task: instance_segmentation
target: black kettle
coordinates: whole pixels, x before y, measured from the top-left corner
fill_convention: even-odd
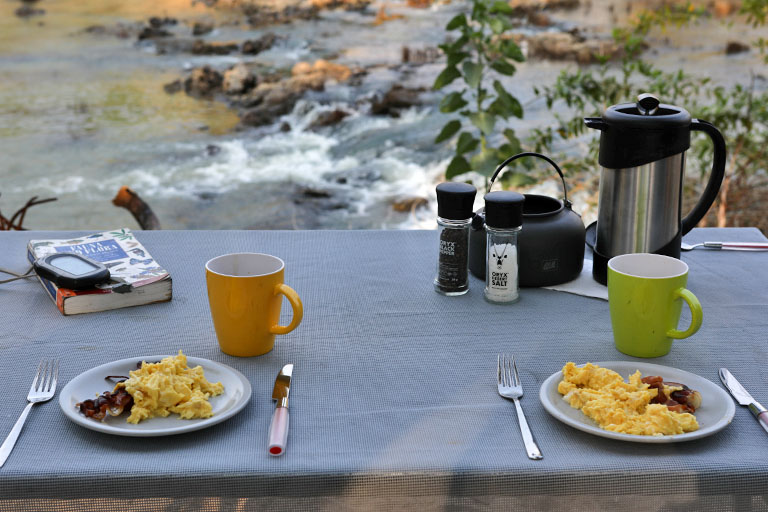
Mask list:
[[[549,286],[570,281],[576,278],[581,272],[583,265],[585,242],[585,228],[581,217],[572,210],[572,203],[568,200],[564,175],[556,163],[547,156],[532,152],[524,152],[508,158],[498,166],[490,180],[486,192],[490,192],[492,186],[499,173],[511,162],[524,157],[536,157],[547,161],[557,172],[561,179],[563,187],[563,200],[547,196],[532,194],[524,194],[522,229],[518,237],[519,255],[519,286],[534,287]],[[469,268],[473,275],[485,280],[486,264],[486,236],[484,207],[474,213],[470,235]]]

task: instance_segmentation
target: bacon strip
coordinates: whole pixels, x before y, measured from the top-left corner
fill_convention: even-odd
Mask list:
[[[116,391],[112,392],[106,391],[101,395],[95,399],[90,399],[77,403],[76,406],[82,414],[89,418],[103,421],[108,414],[112,416],[118,416],[125,411],[130,412],[133,404],[133,398],[123,387],[119,387]],[[105,380],[121,383],[130,378],[127,376],[113,375],[105,376]],[[145,362],[141,361],[136,364],[136,368],[141,368]]]
[[[683,384],[672,382],[664,382],[662,377],[658,376],[648,376],[641,379],[642,382],[649,385],[649,388],[657,389],[657,395],[650,403],[658,403],[666,405],[670,411],[683,413],[686,412],[693,414],[697,408],[701,406],[701,395],[698,391],[692,390]],[[677,387],[681,387],[684,389],[673,391],[668,397],[664,391],[664,385]]]
[[[133,404],[133,398],[123,387],[114,392],[106,391],[96,399],[89,399],[76,404],[80,412],[89,418],[103,421],[107,415],[118,416],[125,411],[130,411]]]

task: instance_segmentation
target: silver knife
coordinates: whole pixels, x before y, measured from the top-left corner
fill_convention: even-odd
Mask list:
[[[758,402],[750,394],[726,368],[720,368],[719,373],[720,379],[739,404],[747,406],[752,413],[766,432],[768,432],[768,411]]]
[[[276,379],[272,395],[272,399],[276,401],[276,406],[272,418],[269,431],[268,444],[268,451],[271,456],[279,456],[284,453],[287,441],[289,420],[288,405],[288,401],[293,368],[293,364],[286,364],[280,371]]]

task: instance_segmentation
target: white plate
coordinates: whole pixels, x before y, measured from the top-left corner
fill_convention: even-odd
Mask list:
[[[699,376],[679,369],[648,363],[625,361],[613,361],[611,362],[597,362],[593,364],[616,371],[627,381],[630,375],[639,369],[643,376],[661,376],[665,381],[678,382],[700,392],[702,396],[702,404],[695,414],[700,427],[697,431],[682,434],[661,436],[646,436],[612,432],[601,428],[578,409],[572,408],[557,390],[558,385],[562,379],[562,371],[557,372],[545,380],[540,389],[539,397],[546,410],[557,419],[570,426],[588,433],[603,437],[626,441],[645,443],[670,443],[694,440],[714,434],[729,425],[735,415],[735,405],[728,393],[710,381]]]
[[[89,370],[72,379],[62,390],[59,397],[59,404],[65,415],[77,424],[89,429],[116,435],[140,437],[163,436],[183,433],[206,428],[219,423],[233,416],[243,409],[250,399],[251,387],[247,378],[235,369],[220,363],[201,358],[187,357],[188,367],[203,366],[205,377],[211,382],[222,382],[225,390],[222,394],[209,399],[213,409],[213,416],[205,419],[181,419],[176,413],[164,418],[157,417],[144,420],[137,424],[126,423],[127,413],[117,417],[108,416],[104,421],[88,418],[81,414],[75,404],[87,399],[92,399],[106,391],[111,391],[115,384],[105,380],[106,375],[128,375],[129,371],[136,369],[140,361],[157,361],[169,356],[157,355],[156,356],[136,357],[108,363]]]

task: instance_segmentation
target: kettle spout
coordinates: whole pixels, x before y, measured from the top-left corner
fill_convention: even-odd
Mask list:
[[[599,117],[585,117],[584,121],[587,127],[600,130],[604,130],[607,126],[603,119]]]

